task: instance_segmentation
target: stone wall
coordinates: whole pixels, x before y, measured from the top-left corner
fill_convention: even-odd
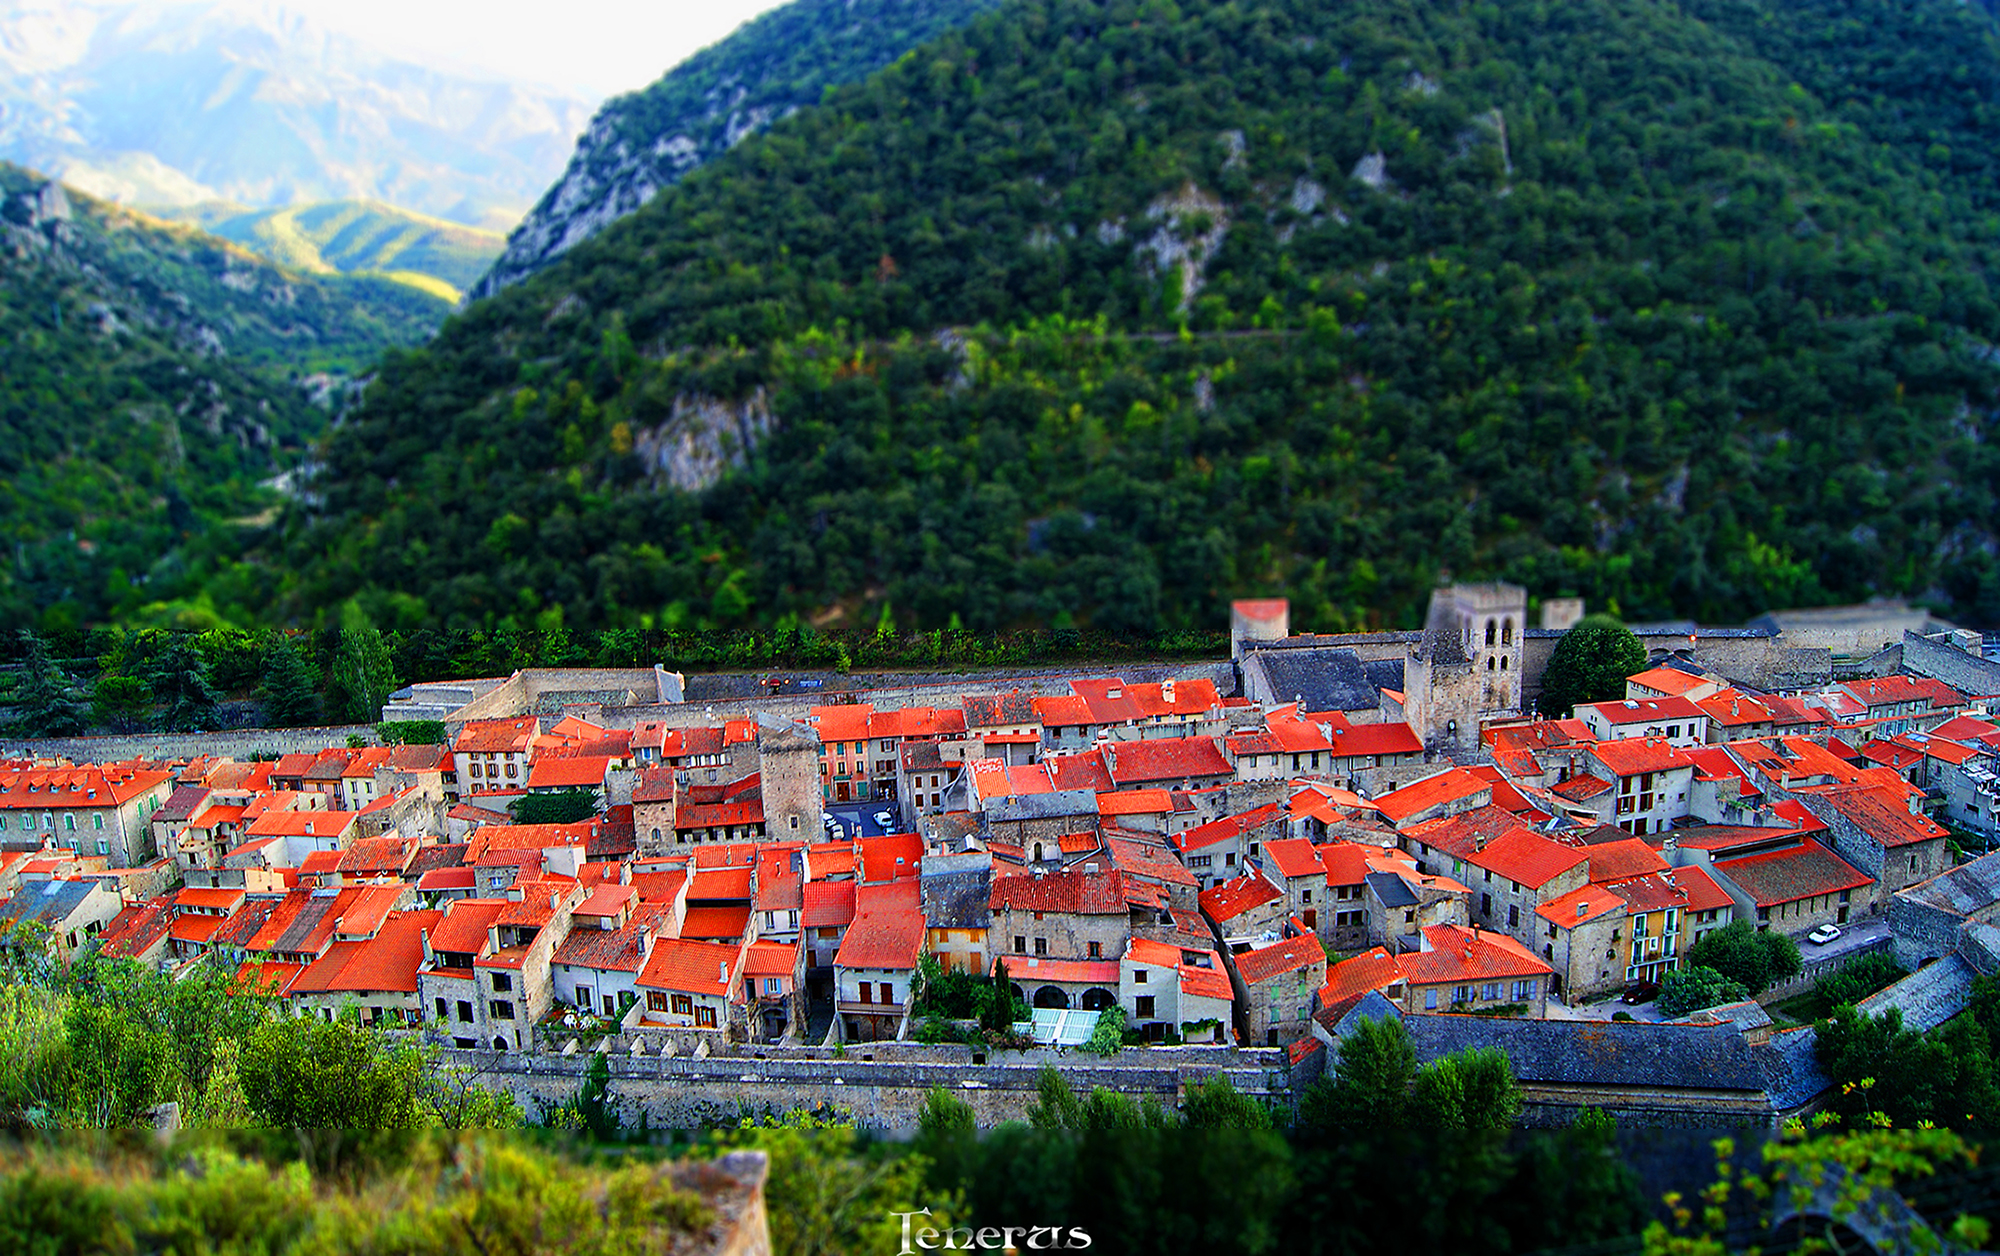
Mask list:
[[[188,759],[202,754],[246,761],[259,754],[268,756],[346,746],[350,736],[361,736],[369,746],[376,744],[373,725],[362,724],[283,729],[233,729],[184,734],[144,733],[87,737],[0,740],[0,757],[68,758],[74,762],[111,762],[136,758],[158,760]]]
[[[626,1120],[636,1121],[642,1111],[654,1128],[699,1129],[734,1123],[740,1117],[824,1107],[848,1110],[863,1127],[891,1134],[912,1134],[930,1088],[941,1085],[971,1105],[983,1127],[1026,1118],[1043,1064],[1055,1064],[1079,1095],[1100,1087],[1172,1106],[1189,1086],[1222,1074],[1239,1092],[1289,1103],[1292,1095],[1290,1067],[1284,1051],[1199,1047],[1131,1049],[1109,1059],[1055,1049],[1002,1053],[976,1064],[970,1048],[879,1043],[851,1046],[843,1057],[822,1049],[770,1049],[748,1054],[701,1059],[607,1052],[611,1097],[624,1103]],[[544,1109],[575,1097],[590,1057],[588,1052],[556,1057],[449,1049],[442,1053],[445,1067],[465,1067],[481,1084],[513,1094],[533,1119]]]

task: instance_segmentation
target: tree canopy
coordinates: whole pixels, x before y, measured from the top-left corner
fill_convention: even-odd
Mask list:
[[[1549,657],[1537,703],[1542,714],[1555,718],[1568,717],[1577,704],[1624,698],[1627,678],[1645,668],[1647,656],[1644,646],[1621,622],[1608,615],[1588,615],[1564,633]]]

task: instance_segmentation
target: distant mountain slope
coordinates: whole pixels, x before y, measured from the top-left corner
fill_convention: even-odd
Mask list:
[[[826,87],[857,81],[936,35],[997,6],[1000,0],[797,0],[747,23],[728,37],[677,66],[650,87],[605,103],[580,140],[565,172],[510,235],[505,252],[471,295],[483,297],[521,280],[614,221],[646,204],[658,191],[793,110],[818,103]]]
[[[90,622],[133,613],[149,603],[181,598],[230,599],[225,571],[246,534],[225,521],[272,510],[280,497],[258,483],[293,465],[328,420],[313,398],[339,386],[338,377],[309,372],[358,373],[389,348],[422,341],[449,307],[388,280],[313,277],[286,272],[223,241],[79,196],[16,166],[0,163],[0,545],[0,624]]]
[[[446,301],[457,302],[465,288],[486,272],[505,244],[503,236],[375,202],[340,201],[258,210],[222,202],[158,211],[165,218],[192,223],[291,269],[320,274],[376,274],[415,285]]]
[[[321,509],[296,514],[271,562],[281,616],[305,618],[352,596],[399,623],[873,623],[885,604],[909,627],[1082,624],[1119,630],[1220,624],[1231,595],[1285,593],[1309,629],[1411,618],[1439,575],[1508,578],[1627,614],[1739,619],[1764,607],[1907,592],[1977,622],[2000,622],[2000,253],[1989,117],[1999,63],[1987,14],[1936,0],[1781,0],[1728,6],[1728,24],[1647,0],[1451,7],[1382,0],[1070,4],[1011,3],[737,146],[526,282],[470,307],[423,350],[396,359],[326,446]],[[1925,59],[1962,87],[1933,92]]]
[[[291,15],[271,16],[213,0],[183,5],[21,0],[0,10],[0,156],[49,172],[75,187],[130,204],[184,204],[219,198],[258,207],[312,201],[372,199],[475,225],[512,222],[553,180],[590,115],[587,102],[560,92],[501,82],[479,81],[386,57]]]

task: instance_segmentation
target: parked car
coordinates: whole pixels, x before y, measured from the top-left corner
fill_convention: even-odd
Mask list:
[[[1815,929],[1807,935],[1807,940],[1811,943],[1817,945],[1826,945],[1842,937],[1842,931],[1836,926],[1832,924],[1825,924]]]
[[[1652,1001],[1658,994],[1660,988],[1655,983],[1640,981],[1628,986],[1622,997],[1624,1004],[1639,1004]]]
[[[882,810],[875,813],[872,817],[876,824],[885,830],[889,830],[895,828],[895,818],[889,810]]]

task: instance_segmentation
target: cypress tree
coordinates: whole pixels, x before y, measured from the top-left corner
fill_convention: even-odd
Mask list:
[[[193,639],[183,636],[175,638],[150,666],[146,679],[155,701],[159,703],[158,724],[162,732],[187,732],[212,729],[219,724],[219,697],[211,681],[207,663]]]
[[[20,735],[34,737],[74,736],[85,731],[89,722],[89,702],[75,680],[56,663],[42,639],[24,628],[20,633],[24,656],[22,671],[14,689],[13,699],[17,714],[15,728]]]
[[[320,705],[311,670],[298,650],[286,639],[280,638],[273,642],[268,652],[259,695],[263,701],[265,722],[272,727],[296,727],[313,725],[319,721]]]

